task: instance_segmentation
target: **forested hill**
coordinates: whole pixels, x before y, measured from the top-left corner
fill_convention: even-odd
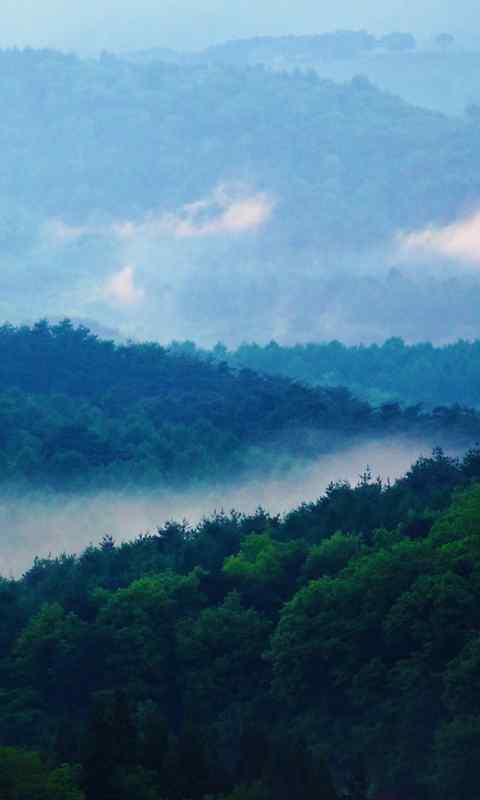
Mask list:
[[[354,398],[346,388],[313,388],[282,377],[261,375],[247,369],[235,370],[225,364],[176,353],[151,343],[120,345],[97,339],[88,330],[65,321],[53,326],[41,321],[32,327],[0,327],[0,389],[1,481],[60,486],[142,485],[228,478],[243,471],[271,466],[280,458],[311,458],[346,444],[393,435],[411,436],[426,443],[471,446],[480,440],[480,415],[467,409],[440,407],[426,414],[417,406],[403,408],[392,402],[376,408]]]
[[[382,344],[347,346],[338,341],[281,346],[274,341],[264,346],[253,343],[246,343],[231,351],[219,343],[212,351],[201,350],[191,342],[174,342],[171,347],[172,351],[226,362],[235,369],[251,369],[261,373],[284,376],[310,385],[325,386],[343,386],[375,405],[396,401],[406,404],[423,403],[431,408],[444,404],[457,404],[478,408],[480,404],[480,341],[461,341],[438,347],[429,342],[408,345],[399,337],[389,339]]]
[[[157,62],[138,64],[110,55],[90,61],[52,51],[0,51],[0,246],[3,258],[0,279],[0,317],[18,323],[45,315],[96,319],[127,334],[149,339],[192,338],[207,345],[228,337],[229,344],[241,342],[246,332],[258,342],[282,335],[289,342],[330,337],[376,340],[402,331],[410,338],[427,335],[433,340],[477,335],[479,279],[474,269],[443,270],[443,254],[424,270],[426,255],[420,247],[406,263],[398,234],[462,220],[480,204],[479,114],[458,120],[411,105],[360,78],[339,84],[310,72],[284,74],[257,67],[234,67],[216,64],[180,65]],[[375,314],[369,313],[372,292],[376,296]]]
[[[480,587],[480,454],[476,451],[460,463],[439,453],[414,465],[403,479],[388,487],[364,478],[358,485],[332,484],[323,498],[280,519],[265,514],[214,516],[193,529],[173,522],[152,535],[117,547],[109,537],[77,558],[67,555],[36,562],[20,581],[0,580],[0,789],[2,800],[335,800],[466,800],[477,796],[480,726],[479,671]]]
[[[340,30],[314,35],[269,37],[265,36],[227,41],[210,47],[202,54],[204,58],[214,61],[221,61],[240,65],[260,63],[268,63],[279,66],[311,64],[318,60],[343,60],[355,58],[363,54],[378,51],[407,52],[410,58],[417,45],[416,39],[412,34],[396,32],[377,37],[364,30],[354,31]]]
[[[218,65],[135,64],[110,55],[90,61],[52,51],[0,51],[0,101],[3,111],[0,126],[1,223],[0,241],[15,248],[31,240],[34,223],[56,216],[75,224],[90,219],[97,211],[101,220],[140,216],[152,211],[170,211],[205,197],[218,183],[242,180],[270,193],[277,203],[277,233],[283,242],[294,240],[296,247],[331,242],[369,243],[398,230],[453,217],[474,204],[480,195],[478,129],[474,122],[451,121],[444,116],[408,105],[360,78],[344,85],[321,79],[315,74],[276,74],[260,68],[234,68]]]
[[[471,49],[452,35],[440,34],[430,41],[424,41],[419,45],[411,34],[398,32],[376,37],[366,31],[350,31],[346,30],[315,35],[280,37],[262,37],[229,41],[209,48],[198,56],[207,61],[233,64],[239,66],[261,64],[275,70],[315,70],[321,77],[341,81],[351,80],[356,75],[366,76],[377,86],[398,95],[413,104],[451,114],[461,115],[480,100],[480,84],[478,73],[480,54],[477,47]],[[174,54],[152,51],[143,53],[144,60],[162,60]]]

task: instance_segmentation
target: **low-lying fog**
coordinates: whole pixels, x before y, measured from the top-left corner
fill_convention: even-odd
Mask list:
[[[91,543],[98,543],[104,535],[111,534],[117,542],[134,539],[140,534],[154,531],[170,519],[185,520],[193,525],[216,510],[253,512],[260,506],[273,513],[284,513],[305,502],[315,501],[332,481],[347,480],[355,484],[368,466],[373,476],[393,480],[403,475],[420,455],[429,455],[432,447],[425,443],[402,440],[388,442],[373,442],[323,457],[313,463],[292,468],[287,473],[264,475],[252,474],[249,479],[229,486],[215,485],[186,492],[144,491],[105,491],[80,495],[43,494],[19,495],[12,491],[4,493],[0,500],[1,535],[0,574],[17,576],[30,567],[35,556],[45,557],[62,553],[79,553]]]
[[[168,213],[154,214],[139,220],[118,220],[75,227],[54,219],[40,229],[30,251],[4,259],[0,281],[0,318],[15,323],[35,320],[43,316],[93,320],[136,340],[153,339],[165,344],[173,340],[190,339],[207,348],[221,341],[232,348],[246,340],[262,344],[274,339],[283,344],[338,339],[347,344],[378,342],[400,334],[408,343],[429,340],[436,344],[478,336],[478,307],[480,300],[480,212],[473,213],[448,225],[401,232],[391,240],[362,247],[338,243],[323,248],[311,243],[299,248],[283,234],[282,197],[246,186],[221,184],[210,193]]]

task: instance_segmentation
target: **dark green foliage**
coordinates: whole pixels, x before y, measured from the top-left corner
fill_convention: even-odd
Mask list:
[[[271,788],[271,796],[280,800],[337,800],[337,796],[328,770],[322,758],[313,756],[303,741],[290,738],[286,741],[279,741],[273,748],[266,781]]]
[[[144,768],[161,776],[164,770],[165,760],[167,755],[169,742],[169,731],[167,721],[155,705],[149,704],[146,708],[142,715],[140,729],[141,727],[141,738],[139,744],[139,761]]]
[[[336,437],[344,435],[345,414],[353,422],[365,406],[345,393],[340,406],[337,392],[310,390],[280,378],[264,378],[246,370],[236,373],[224,365],[208,364],[193,358],[170,354],[155,344],[120,346],[98,340],[84,328],[73,328],[69,322],[50,327],[45,323],[18,329],[5,325],[0,331],[2,362],[0,369],[0,437],[2,441],[0,481],[39,482],[57,486],[164,483],[232,475],[255,459],[262,468],[262,454],[253,448],[276,446],[279,452],[292,452],[289,436],[297,429],[318,430],[318,437],[313,447],[320,451],[331,444],[334,430]],[[312,448],[307,436],[297,438],[296,447],[306,456]]]
[[[351,800],[398,792],[412,800],[466,798],[474,791],[473,766],[478,759],[480,631],[480,455],[474,448],[463,459],[449,457],[438,447],[392,485],[363,472],[356,486],[334,481],[320,498],[279,518],[260,510],[252,515],[219,513],[195,526],[170,521],[154,533],[117,546],[109,535],[78,556],[63,555],[37,561],[19,580],[0,580],[0,787],[7,800],[246,800],[336,800],[342,793]],[[161,479],[193,479],[192,452],[211,459],[210,438],[218,443],[216,466],[232,465],[232,452],[278,443],[294,429],[287,451],[312,456],[326,446],[323,436],[417,433],[472,438],[480,429],[477,414],[456,408],[424,413],[391,403],[377,410],[341,389],[310,389],[283,378],[261,376],[151,345],[115,346],[67,323],[0,330],[6,358],[0,370],[4,478],[40,474],[49,485],[74,487],[80,481],[125,476],[138,482],[139,452],[155,465],[153,451],[170,436],[174,453]],[[21,462],[16,436],[25,443]]]
[[[476,792],[475,765],[478,759],[479,701],[480,484],[472,480],[476,453],[459,462],[438,451],[414,464],[406,476],[390,487],[363,475],[357,486],[334,483],[320,500],[279,519],[264,514],[217,516],[193,529],[177,526],[117,547],[109,538],[77,558],[61,557],[37,562],[21,580],[4,582],[5,630],[0,665],[0,748],[0,784],[7,800],[81,800],[83,790],[86,800],[221,800],[323,799],[407,796],[413,800],[466,799]],[[20,779],[11,769],[24,758]]]
[[[82,781],[86,796],[86,800],[114,800],[116,790],[114,785],[115,757],[115,741],[116,733],[113,727],[113,720],[107,702],[98,700],[92,706],[86,727],[84,750],[82,754],[82,762],[83,768]]]
[[[476,412],[456,406],[422,413],[419,408],[403,408],[393,403],[376,408],[352,396],[347,389],[329,387],[313,388],[276,375],[259,375],[253,371],[187,355],[175,348],[168,351],[156,344],[120,345],[99,339],[84,328],[65,321],[53,326],[41,321],[32,327],[15,328],[6,324],[0,330],[0,482],[59,488],[164,485],[232,478],[254,466],[258,471],[295,458],[307,459],[364,438],[403,435],[467,446],[480,439],[480,417]],[[183,559],[181,537],[172,568]],[[478,470],[473,454],[469,465],[472,475]],[[164,536],[175,537],[174,526]]]
[[[186,798],[193,800],[199,800],[210,792],[212,781],[209,775],[209,767],[207,759],[206,746],[202,732],[190,723],[186,723],[177,741],[170,765],[171,770],[169,795],[175,800],[182,800]]]
[[[437,347],[428,342],[408,345],[400,338],[392,338],[381,344],[347,346],[337,341],[318,344],[314,343],[282,346],[272,341],[269,345],[243,344],[231,352],[219,344],[210,352],[191,347],[191,343],[173,343],[172,350],[178,353],[186,352],[205,358],[213,356],[216,360],[225,362],[237,369],[248,368],[268,375],[280,375],[315,386],[346,386],[356,395],[366,399],[376,406],[384,405],[385,413],[394,410],[393,402],[398,401],[408,407],[406,411],[412,420],[422,413],[422,406],[434,409],[435,416],[455,421],[455,415],[461,415],[463,406],[480,407],[480,341],[462,341]],[[456,404],[455,408],[448,409],[443,406]]]
[[[51,770],[38,753],[25,751],[7,747],[0,747],[0,797],[4,800],[85,800],[84,795],[78,787],[76,770],[65,765]]]

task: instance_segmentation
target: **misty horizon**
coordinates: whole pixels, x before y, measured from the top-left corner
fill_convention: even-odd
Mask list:
[[[476,4],[469,0],[462,0],[453,7],[445,0],[426,0],[421,5],[411,2],[380,3],[376,0],[369,0],[360,6],[348,0],[342,0],[331,10],[321,8],[311,0],[302,0],[293,7],[285,1],[273,3],[265,0],[254,7],[242,0],[233,10],[218,0],[204,0],[201,6],[188,0],[174,3],[163,3],[161,9],[151,0],[123,1],[104,0],[101,5],[90,0],[86,0],[72,12],[72,5],[65,0],[44,0],[39,13],[38,5],[29,0],[3,0],[0,47],[50,47],[89,53],[110,50],[114,52],[162,47],[184,50],[200,49],[225,40],[261,36],[301,35],[346,29],[367,29],[379,35],[395,30],[408,31],[424,38],[431,38],[445,29],[460,37],[471,38],[477,26]]]

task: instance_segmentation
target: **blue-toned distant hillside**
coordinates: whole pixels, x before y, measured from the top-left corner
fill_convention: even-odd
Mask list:
[[[310,74],[276,74],[259,68],[151,63],[139,66],[109,55],[97,61],[86,61],[51,51],[0,51],[0,100],[3,111],[0,126],[0,240],[9,250],[32,236],[32,221],[58,215],[75,224],[100,211],[105,216],[139,216],[151,210],[170,210],[204,196],[221,181],[244,180],[272,193],[279,201],[276,218],[278,237],[299,247],[349,240],[352,244],[373,241],[394,231],[452,217],[480,198],[478,131],[476,124],[456,122],[431,112],[414,108],[359,79],[342,86]]]
[[[449,282],[442,268],[428,274],[420,262],[414,270],[390,271],[399,231],[416,230],[431,224],[448,224],[476,210],[480,203],[480,127],[476,113],[457,119],[410,105],[359,77],[344,85],[322,79],[314,72],[281,73],[259,67],[212,64],[133,63],[111,55],[88,61],[51,51],[0,51],[0,253],[0,317],[16,323],[44,316],[95,319],[126,334],[163,341],[187,337],[206,345],[221,340],[236,344],[247,338],[264,342],[276,337],[286,342],[332,339],[376,341],[400,334],[412,342],[424,337],[437,341],[478,335],[479,279],[474,270]]]
[[[321,77],[341,81],[349,81],[357,75],[363,75],[379,87],[393,93],[414,104],[451,114],[460,115],[471,105],[480,103],[480,81],[479,76],[480,52],[448,33],[440,34],[428,42],[419,44],[412,34],[399,32],[377,37],[365,31],[350,31],[346,30],[307,36],[261,37],[229,41],[209,48],[201,53],[187,55],[158,49],[135,54],[135,59],[145,62],[155,60],[200,61],[229,64],[242,67],[262,64],[274,70],[315,70]]]
[[[422,402],[431,406],[456,403],[474,407],[480,407],[480,341],[461,341],[441,347],[435,347],[429,342],[408,346],[401,338],[391,338],[382,345],[354,346],[349,347],[337,341],[283,347],[273,341],[264,346],[248,342],[231,351],[219,344],[210,353],[197,349],[193,343],[173,343],[171,352],[213,356],[216,360],[225,361],[231,366],[240,369],[246,368],[273,375],[282,375],[291,379],[318,386],[345,386],[358,395],[365,397],[374,404],[390,401],[397,401],[408,404]]]

